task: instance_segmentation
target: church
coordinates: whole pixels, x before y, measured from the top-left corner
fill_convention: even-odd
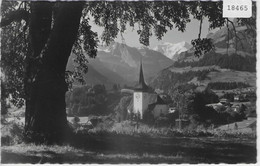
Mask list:
[[[150,112],[154,117],[155,118],[160,117],[158,116],[164,115],[169,113],[169,108],[168,104],[166,104],[160,96],[160,95],[155,92],[154,91],[154,90],[145,83],[144,72],[143,74],[142,60],[140,63],[139,80],[138,84],[134,87],[133,94],[133,113],[139,115],[140,119],[143,119],[144,115],[146,112]]]

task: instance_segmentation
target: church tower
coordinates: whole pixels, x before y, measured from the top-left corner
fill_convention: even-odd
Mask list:
[[[141,60],[140,64],[139,81],[137,85],[134,90],[133,97],[133,110],[134,114],[139,114],[139,118],[142,119],[143,119],[144,110],[145,112],[148,108],[148,102],[149,96],[148,98],[149,92],[149,87],[146,85],[143,73],[142,62]]]

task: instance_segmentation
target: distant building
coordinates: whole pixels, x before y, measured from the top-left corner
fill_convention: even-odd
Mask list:
[[[220,101],[221,104],[225,104],[229,103],[229,100],[225,98],[221,98]]]
[[[175,113],[176,112],[176,108],[172,107],[169,108],[169,113]]]
[[[232,105],[231,108],[234,112],[239,112],[239,110],[241,106],[239,105]]]
[[[224,107],[224,105],[223,104],[219,102],[220,103],[216,103],[206,104],[207,107],[211,107],[216,110],[216,109],[220,107]]]
[[[156,118],[157,118],[161,116],[162,115],[168,114],[169,112],[169,106],[165,103],[166,102],[162,100],[159,95],[157,95],[157,99],[155,103],[149,104],[148,108],[149,112],[151,109],[151,112],[155,119]]]
[[[234,95],[234,101],[240,101],[241,99],[240,95],[236,95],[235,97]]]

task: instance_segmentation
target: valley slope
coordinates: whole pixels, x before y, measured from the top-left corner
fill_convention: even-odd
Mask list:
[[[186,51],[182,52],[176,57],[177,61],[175,61],[173,65],[163,70],[155,77],[151,80],[150,85],[154,88],[163,90],[167,93],[171,93],[176,87],[183,85],[191,85],[197,87],[198,90],[202,90],[206,88],[209,83],[224,83],[222,84],[233,82],[240,83],[251,86],[255,91],[256,83],[256,55],[254,49],[250,46],[250,42],[252,39],[241,38],[241,41],[236,45],[232,39],[227,37],[227,28],[223,28],[213,33],[209,33],[207,37],[212,39],[216,49],[198,58],[194,56],[194,52],[192,48]],[[237,26],[237,33],[242,36],[246,28]],[[227,41],[229,38],[229,46]]]

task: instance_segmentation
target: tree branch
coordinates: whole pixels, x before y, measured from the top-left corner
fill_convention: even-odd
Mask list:
[[[227,29],[227,54],[228,56],[229,43],[229,32],[228,19],[226,23]]]
[[[237,34],[236,28],[233,22],[228,19],[226,20],[230,23],[231,23],[232,26],[234,31],[235,37],[235,41],[236,51],[237,53],[237,42],[238,40],[241,44],[242,49],[244,49],[243,43],[242,43],[240,38]]]
[[[200,23],[199,32],[198,37],[200,40],[201,36],[202,26],[203,20],[203,16],[201,16]]]
[[[1,23],[1,27],[4,27],[15,21],[19,21],[24,20],[27,22],[29,17],[29,12],[23,9],[18,9],[18,10],[10,12],[5,18],[2,18]]]

